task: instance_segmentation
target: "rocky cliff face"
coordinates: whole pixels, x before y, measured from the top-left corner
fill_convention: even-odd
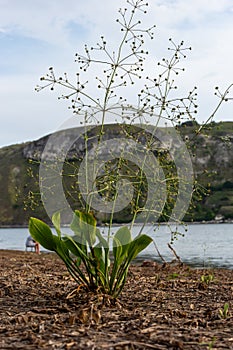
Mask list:
[[[215,126],[215,128],[211,130],[203,131],[203,134],[197,135],[192,138],[188,132],[186,136],[190,138],[190,142],[191,148],[193,152],[193,164],[195,171],[197,175],[202,173],[208,170],[209,176],[211,173],[210,180],[212,185],[226,182],[227,181],[233,181],[233,166],[232,168],[233,160],[233,132],[232,128],[227,129],[223,131]]]
[[[88,141],[85,137],[84,129],[82,128],[60,131],[55,134],[46,136],[38,140],[24,144],[1,148],[0,153],[1,166],[0,173],[0,221],[0,225],[26,224],[29,216],[33,215],[43,218],[46,214],[41,204],[38,189],[38,171],[41,157],[49,161],[63,155],[67,162],[77,162],[84,157],[86,148],[93,149],[98,142],[100,127],[88,129]],[[196,133],[197,126],[192,124],[184,124],[177,129],[187,146],[191,156],[195,177],[200,184],[210,190],[210,194],[200,201],[195,203],[196,208],[192,210],[192,214],[187,214],[187,220],[208,220],[216,218],[233,219],[233,122],[222,123],[209,125],[199,133]],[[111,149],[103,148],[101,153],[104,159],[109,152],[115,152],[116,148],[124,147],[133,147],[131,143],[125,146],[125,138],[132,139],[138,143],[145,145],[151,132],[141,132],[141,128],[123,128],[116,125],[110,125],[104,129],[101,142],[114,139],[111,143]],[[165,159],[169,160],[169,153],[174,152],[178,154],[180,147],[179,142],[170,135],[160,130],[154,139],[153,146],[153,152],[156,156],[160,154],[167,155]],[[38,193],[37,197],[32,193]]]
[[[196,203],[194,218],[194,220],[216,220],[220,221],[226,219],[233,219],[233,143],[233,122],[225,122],[223,123],[214,123],[203,129],[201,133],[193,137],[194,130],[187,128],[181,128],[181,132],[183,136],[189,139],[190,149],[193,151],[192,160],[196,178],[199,184],[204,187],[209,189],[208,193],[201,201]]]
[[[208,169],[218,172],[223,182],[233,179],[233,148],[233,123],[223,123],[219,126],[217,123],[213,128],[209,130],[205,128],[201,133],[196,135],[194,127],[187,126],[183,126],[178,129],[182,138],[186,143],[190,151],[195,172],[198,174]],[[22,150],[22,155],[24,159],[32,159],[40,162],[42,156],[47,159],[54,159],[58,154],[67,153],[67,158],[70,160],[83,156],[85,149],[84,131],[83,128],[76,128],[60,131],[52,135],[45,136],[38,140],[26,144]],[[110,125],[108,129],[105,129],[105,134],[102,138],[102,142],[112,139],[116,139],[115,147],[120,146],[127,136],[120,128]],[[179,144],[172,136],[166,135],[166,139],[158,133],[157,141],[152,148],[157,149],[163,149],[169,152],[179,148]],[[87,144],[89,150],[98,140],[98,136],[99,128],[95,128],[95,130],[91,130]],[[141,135],[141,138],[137,137],[136,141],[142,143],[146,143],[145,136]],[[221,127],[223,124],[225,128]],[[105,151],[108,152],[107,148]],[[112,142],[113,147],[114,143]]]

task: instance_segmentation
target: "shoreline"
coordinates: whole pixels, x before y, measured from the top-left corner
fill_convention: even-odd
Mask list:
[[[233,224],[233,220],[229,219],[227,220],[217,220],[205,221],[185,222],[178,224],[175,222],[168,222],[170,223],[163,222],[156,224],[155,224],[148,222],[147,225],[161,226],[172,225],[170,226],[176,225],[180,226],[191,225],[213,224]],[[21,228],[28,228],[28,225],[19,225],[15,224],[11,225],[4,225],[0,224],[0,229]],[[111,226],[114,227],[125,225],[130,225],[129,221],[125,223],[115,223]],[[103,228],[104,227],[108,227],[108,225],[102,224],[101,225],[97,225],[97,227]],[[134,226],[139,226],[143,224],[143,222],[141,223],[135,223]],[[69,227],[69,224],[65,225],[63,225],[64,228]],[[54,228],[54,226],[52,225],[48,225],[52,228]]]

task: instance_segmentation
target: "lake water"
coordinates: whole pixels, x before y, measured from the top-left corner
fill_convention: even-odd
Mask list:
[[[185,233],[185,237],[179,236],[172,246],[173,246],[177,254],[183,262],[196,267],[221,267],[233,269],[233,223],[226,223],[224,224],[194,224],[187,227],[188,231],[186,233],[183,227],[178,228],[181,233]],[[28,231],[27,228],[0,228],[0,249],[25,250],[25,242],[28,235]],[[165,225],[161,225],[155,232],[153,227],[147,225],[143,231],[143,232],[151,236],[155,241],[160,253],[166,261],[170,261],[174,259],[174,255],[167,245],[170,241],[171,235],[171,231]],[[158,255],[154,244],[150,244],[148,248],[140,254],[139,259],[152,259],[157,261],[161,261]],[[64,228],[64,232],[68,233],[72,232],[68,228]],[[134,235],[139,230],[139,226],[134,228]],[[117,227],[113,227],[113,231],[117,231]],[[45,250],[41,246],[41,251]]]

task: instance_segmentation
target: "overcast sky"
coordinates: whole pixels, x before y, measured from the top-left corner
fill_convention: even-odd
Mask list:
[[[95,45],[100,36],[104,34],[110,43],[117,43],[120,33],[115,20],[118,16],[118,8],[125,5],[125,1],[121,0],[22,0],[0,0],[0,43],[1,47],[0,64],[0,100],[1,104],[0,115],[1,126],[0,131],[0,147],[35,139],[54,131],[68,118],[72,116],[72,112],[68,108],[68,104],[63,101],[58,101],[56,92],[44,90],[37,94],[34,89],[39,82],[39,78],[47,72],[49,67],[53,66],[58,73],[68,72],[74,76],[77,69],[74,59],[75,52],[82,52],[85,43]],[[156,24],[155,39],[149,48],[152,59],[156,62],[165,55],[171,37],[177,42],[184,40],[187,46],[192,46],[192,50],[183,64],[186,70],[179,82],[182,91],[189,91],[194,85],[198,86],[199,104],[197,120],[203,123],[219,101],[214,96],[214,87],[219,86],[224,90],[233,80],[233,66],[232,62],[233,54],[233,0],[148,0],[149,4],[148,13],[145,18],[145,25]],[[223,106],[216,116],[216,121],[225,120],[233,120],[233,102],[229,102]],[[93,85],[97,82],[93,80]]]

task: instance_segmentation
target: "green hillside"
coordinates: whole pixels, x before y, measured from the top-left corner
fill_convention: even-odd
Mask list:
[[[191,206],[185,217],[185,221],[233,220],[233,122],[211,123],[197,133],[199,127],[196,123],[188,122],[176,128],[186,143],[190,153],[194,170],[196,185]],[[1,163],[0,176],[0,225],[27,225],[29,217],[33,215],[49,222],[49,220],[41,202],[38,181],[38,174],[41,155],[49,136],[47,136],[35,141],[6,147],[0,149],[0,159]],[[65,190],[67,199],[72,208],[80,208],[82,204],[82,199],[78,194],[77,174],[80,162],[86,153],[82,144],[86,140],[82,139],[72,145],[68,153],[63,170],[63,186]],[[165,149],[156,141],[153,151],[164,168],[165,174],[175,173],[170,159]],[[106,125],[104,131],[103,140],[115,138],[120,139],[126,136],[119,125]],[[142,135],[139,128],[130,126],[128,132],[128,136],[133,137],[138,143],[149,137],[146,133]],[[114,222],[124,222],[130,220],[130,209],[129,207],[114,216]],[[99,127],[89,131],[88,140],[89,149],[96,143],[99,136]],[[124,173],[134,179],[137,168],[129,162],[122,167]],[[168,199],[170,203],[166,208],[168,215],[175,197],[174,193]],[[142,190],[141,202],[146,199],[146,183]],[[102,214],[98,216],[99,221],[108,220],[108,216]],[[169,189],[173,188],[178,185],[170,182]],[[160,217],[160,221],[166,220],[166,213]],[[65,139],[60,131],[61,144]],[[112,195],[109,191],[104,195]],[[114,167],[114,162],[108,166]]]

